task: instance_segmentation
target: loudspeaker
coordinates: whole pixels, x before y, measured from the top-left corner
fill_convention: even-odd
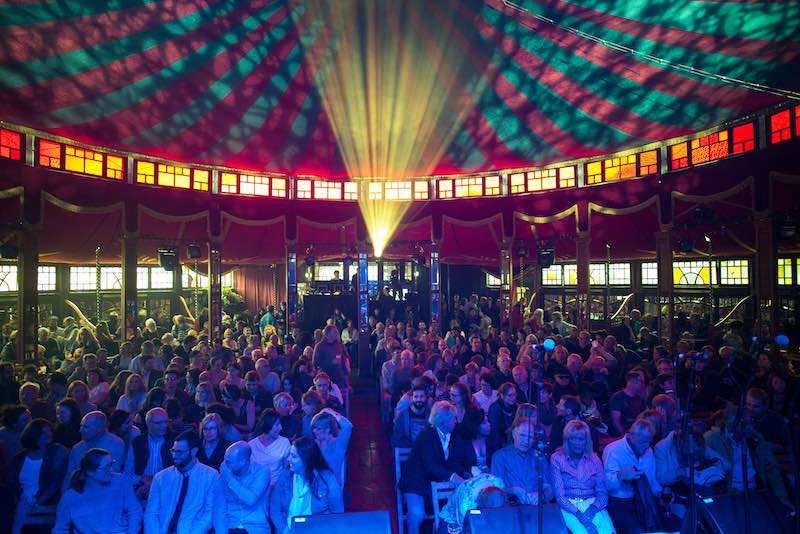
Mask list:
[[[292,518],[291,534],[317,533],[334,534],[351,534],[358,533],[391,534],[391,517],[389,511],[358,512],[301,516]]]
[[[16,245],[8,244],[2,244],[0,247],[0,258],[5,259],[9,259],[13,260],[18,259],[19,253],[19,249]]]
[[[191,244],[187,246],[187,259],[200,259],[202,256],[202,251],[200,245],[195,244]]]
[[[464,529],[465,534],[485,534],[489,532],[500,532],[504,534],[536,534],[538,525],[538,513],[536,505],[511,507],[469,510],[465,516]],[[553,504],[543,506],[543,533],[552,534],[568,534],[559,506]]]
[[[163,247],[158,250],[159,266],[163,269],[169,271],[173,271],[178,268],[179,264],[177,249],[173,247]]]
[[[553,265],[555,257],[554,249],[551,247],[547,247],[543,248],[540,248],[538,252],[538,264],[544,269],[550,268]]]
[[[716,534],[742,534],[746,533],[744,509],[745,505],[744,496],[741,492],[710,497],[700,498],[697,505],[697,520],[704,528],[706,532]],[[751,525],[750,532],[779,533],[791,531],[791,519],[787,509],[771,495],[766,491],[751,491],[749,498],[750,521]],[[689,532],[688,525],[684,525],[680,532]]]

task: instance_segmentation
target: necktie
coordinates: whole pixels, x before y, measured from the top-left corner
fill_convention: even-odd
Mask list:
[[[189,478],[187,474],[182,474],[182,481],[179,498],[177,504],[169,523],[167,531],[170,534],[177,532],[177,529],[183,507],[188,490],[188,486]]]

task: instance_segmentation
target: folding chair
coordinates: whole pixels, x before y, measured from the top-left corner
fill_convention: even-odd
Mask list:
[[[451,482],[447,481],[448,482],[432,482],[431,485],[433,512],[434,529],[433,532],[438,532],[439,516],[442,506],[456,490],[457,486]]]
[[[405,510],[403,496],[400,490],[399,486],[402,470],[402,466],[407,460],[410,454],[411,448],[395,448],[394,451],[395,477],[395,486],[398,528],[398,532],[401,534],[404,532],[403,525],[407,518]]]

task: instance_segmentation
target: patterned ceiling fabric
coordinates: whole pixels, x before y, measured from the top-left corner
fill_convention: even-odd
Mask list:
[[[323,16],[299,0],[64,0],[47,2],[5,2],[0,7],[0,119],[93,144],[175,159],[281,172],[342,176],[346,174],[315,80],[318,74],[304,58],[311,47],[335,55],[338,41]],[[455,36],[475,76],[488,78],[481,94],[466,86],[462,89],[476,104],[434,172],[447,173],[536,165],[578,157],[600,155],[698,131],[784,100],[778,96],[698,74],[698,70],[787,90],[800,89],[800,3],[709,0],[517,0],[519,9],[497,0],[435,0],[418,33],[435,32],[445,18],[461,29]]]

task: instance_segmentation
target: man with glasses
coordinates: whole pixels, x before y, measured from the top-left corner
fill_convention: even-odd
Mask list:
[[[224,506],[217,506],[223,501],[219,478],[216,470],[199,462],[197,456],[200,440],[195,431],[187,431],[180,434],[175,440],[170,451],[174,465],[158,472],[153,479],[144,516],[144,534],[174,534],[207,533],[214,525],[217,532],[227,532],[223,525],[224,517]]]
[[[325,372],[319,372],[314,379],[314,386],[309,390],[317,391],[325,402],[325,406],[343,414],[344,412],[342,395],[340,390],[336,385],[332,383],[330,378]]]

